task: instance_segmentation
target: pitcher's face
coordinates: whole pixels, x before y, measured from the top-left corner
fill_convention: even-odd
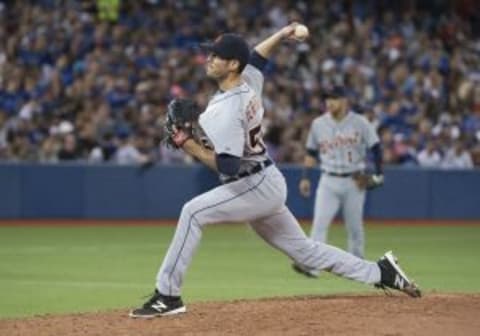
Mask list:
[[[210,53],[207,58],[207,61],[205,67],[207,76],[218,81],[223,79],[227,77],[229,73],[235,71],[238,64],[238,60],[230,60],[224,59],[218,56],[214,53]]]

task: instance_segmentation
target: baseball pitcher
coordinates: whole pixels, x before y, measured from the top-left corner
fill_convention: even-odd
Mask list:
[[[259,236],[272,246],[280,250],[302,267],[313,270],[328,270],[335,274],[365,283],[394,288],[415,297],[420,296],[420,291],[399,268],[391,252],[386,253],[378,262],[367,261],[334,247],[312,240],[305,235],[299,224],[285,204],[287,191],[284,177],[269,157],[262,139],[261,123],[264,112],[261,97],[264,77],[262,71],[275,46],[285,39],[294,39],[295,22],[273,34],[250,51],[244,39],[234,34],[223,34],[212,43],[203,46],[208,54],[205,73],[218,84],[218,91],[211,99],[205,111],[199,115],[198,124],[210,145],[206,146],[193,135],[192,128],[194,121],[184,117],[183,110],[192,111],[192,104],[187,100],[174,100],[169,106],[167,122],[168,143],[187,152],[218,173],[223,184],[194,198],[185,204],[181,212],[174,237],[157,275],[155,290],[151,298],[141,307],[130,312],[130,317],[145,318],[183,313],[187,310],[181,298],[181,288],[185,274],[201,239],[203,229],[209,224],[229,222],[247,222]]]

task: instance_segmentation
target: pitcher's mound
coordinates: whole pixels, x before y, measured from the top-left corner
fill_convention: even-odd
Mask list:
[[[279,298],[256,300],[242,300],[229,302],[200,303],[188,305],[186,314],[149,320],[127,318],[128,310],[55,316],[42,316],[24,319],[16,319],[0,320],[1,335],[17,336],[91,336],[95,335],[110,336],[133,336],[160,335],[164,336],[197,335],[326,335],[332,336],[341,335],[380,335],[384,336],[417,335],[427,336],[432,335],[480,335],[480,294],[429,294],[420,299],[414,299],[404,296],[389,297],[377,295],[346,295]]]

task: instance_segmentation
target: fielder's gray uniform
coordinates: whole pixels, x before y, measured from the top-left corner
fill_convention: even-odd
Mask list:
[[[248,222],[251,226],[266,242],[288,255],[292,260],[310,270],[327,269],[336,274],[369,284],[379,283],[380,279],[380,269],[376,263],[365,261],[337,248],[313,241],[307,237],[285,204],[287,193],[286,183],[282,174],[271,162],[266,153],[260,129],[264,111],[261,101],[261,93],[263,85],[263,77],[262,72],[248,64],[242,75],[244,83],[225,92],[218,92],[210,101],[206,109],[200,116],[199,123],[216,153],[227,153],[242,158],[242,163],[238,179],[234,180],[223,178],[224,184],[196,197],[184,205],[173,240],[157,276],[157,289],[164,295],[180,296],[184,275],[199,244],[204,226],[208,224],[231,222]]]
[[[328,113],[316,118],[312,123],[306,145],[307,149],[318,152],[318,157],[322,174],[317,188],[314,212],[314,218],[311,236],[314,241],[325,242],[328,228],[337,211],[341,208],[348,235],[348,251],[357,256],[363,258],[364,254],[364,243],[363,212],[366,193],[365,190],[360,190],[352,178],[352,173],[365,170],[367,149],[380,141],[372,124],[364,117],[353,112],[349,112],[339,123]]]

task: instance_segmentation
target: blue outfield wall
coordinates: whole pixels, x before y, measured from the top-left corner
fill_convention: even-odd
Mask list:
[[[5,164],[0,166],[0,218],[9,219],[45,219],[56,218],[79,219],[173,219],[177,217],[184,203],[198,194],[219,184],[216,175],[203,166],[158,166],[145,170],[135,167],[101,165],[13,165]],[[480,219],[480,171],[455,171],[390,168],[385,171],[386,181],[382,188],[369,192],[365,208],[366,217],[382,219]],[[313,207],[313,196],[308,199],[301,198],[297,188],[301,170],[295,166],[286,165],[281,168],[286,177],[289,190],[287,204],[298,218],[311,218]],[[313,177],[318,182],[319,173],[317,170]]]

